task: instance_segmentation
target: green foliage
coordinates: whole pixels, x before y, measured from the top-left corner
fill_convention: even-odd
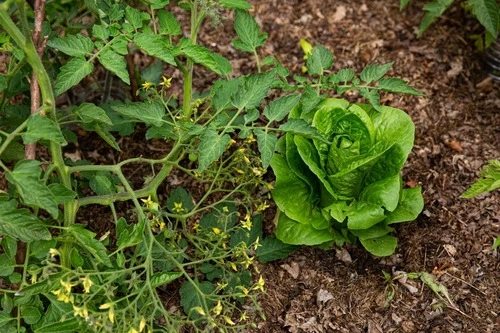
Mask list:
[[[401,189],[400,169],[413,143],[411,122],[400,111],[382,106],[378,94],[385,92],[422,95],[398,78],[385,77],[393,63],[367,66],[358,76],[351,68],[333,72],[334,56],[325,46],[309,47],[304,74],[293,76],[273,56],[260,60],[259,51],[268,38],[247,10],[252,8],[246,0],[188,1],[149,0],[140,5],[104,0],[80,3],[81,12],[71,9],[69,18],[87,12],[89,25],[75,26],[72,20],[60,21],[61,10],[70,10],[65,3],[51,2],[46,27],[48,42],[42,62],[27,31],[33,16],[9,2],[0,5],[0,24],[7,33],[0,35],[1,47],[10,57],[7,74],[0,76],[0,166],[10,187],[0,195],[0,274],[10,289],[2,289],[0,327],[7,332],[115,332],[244,331],[255,326],[254,322],[261,313],[257,297],[264,292],[265,283],[254,261],[266,262],[283,258],[298,248],[297,244],[321,244],[335,240],[338,246],[355,235],[370,252],[383,256],[396,246],[388,225],[412,219],[420,212],[420,189]],[[120,155],[117,162],[106,164],[66,159],[62,148],[70,143],[79,146],[80,132],[95,132],[104,143],[119,151],[145,132],[144,147],[153,139],[166,141],[168,151],[156,157]],[[228,59],[197,42],[198,31],[206,17],[220,23],[223,8],[234,11],[234,47],[255,56],[256,73],[230,78],[232,67]],[[276,237],[263,235],[263,211],[270,207],[272,185],[266,173],[271,164],[278,178],[273,194],[280,210]],[[374,107],[340,102],[343,116],[335,120],[327,111],[333,100],[323,97],[327,94],[340,94],[357,89]],[[26,105],[16,105],[28,93],[31,70],[36,74],[41,90],[40,108],[31,115]],[[221,77],[208,91],[193,91],[193,72],[201,67]],[[76,219],[91,204],[110,208],[109,217],[101,216],[97,229]],[[183,79],[182,99],[175,95],[171,86],[180,83],[162,74],[177,69]],[[43,146],[39,159],[24,160],[23,143]],[[126,60],[138,54],[150,60],[147,68],[138,68]],[[192,19],[185,27],[171,8],[178,5]],[[122,97],[126,84],[139,88],[129,92],[134,102]],[[340,165],[328,164],[329,153],[338,155]],[[152,170],[138,181],[135,171]],[[305,205],[289,205],[292,197]],[[271,90],[280,96],[270,100]],[[173,301],[165,295],[178,293]],[[25,254],[18,244],[26,243]],[[16,264],[17,253],[24,261]],[[334,173],[339,180],[327,178]]]
[[[500,188],[500,160],[490,160],[480,173],[480,179],[475,182],[470,188],[461,195],[462,198],[472,198],[484,193],[493,191]],[[500,246],[500,236],[494,240],[492,248],[494,250]]]
[[[497,0],[462,0],[461,2],[464,7],[472,13],[472,14],[485,29],[486,33],[485,37],[486,45],[487,46],[497,37],[500,27],[500,6]],[[456,0],[434,0],[424,5],[423,10],[426,12],[421,21],[418,32],[419,37],[440,17],[444,14],[444,13]],[[410,2],[410,0],[400,0],[400,10],[404,9]]]
[[[380,112],[368,105],[350,104],[343,100],[327,99],[313,110],[312,123],[324,140],[311,139],[298,134],[287,133],[283,139],[283,147],[278,155],[274,156],[271,165],[277,178],[273,197],[280,211],[276,235],[283,242],[293,244],[319,245],[328,242],[342,244],[355,236],[368,251],[377,256],[386,256],[393,253],[397,243],[396,239],[388,234],[392,231],[391,224],[414,220],[423,208],[423,200],[419,188],[402,189],[400,171],[413,145],[414,128],[410,118],[400,110],[382,106]],[[298,109],[296,117],[307,117]]]
[[[472,198],[478,195],[486,192],[490,192],[500,188],[500,160],[488,160],[488,165],[484,167],[480,174],[480,179],[470,187],[467,191],[462,194],[461,198]]]

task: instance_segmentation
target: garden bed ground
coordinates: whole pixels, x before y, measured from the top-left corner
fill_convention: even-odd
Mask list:
[[[487,160],[500,157],[500,83],[489,79],[481,70],[480,59],[469,36],[480,31],[474,20],[468,20],[463,10],[457,4],[419,39],[415,36],[422,13],[420,0],[403,12],[399,11],[397,0],[375,1],[253,0],[254,14],[265,32],[269,32],[269,39],[262,51],[262,56],[273,55],[298,74],[303,62],[298,39],[305,38],[313,44],[323,44],[336,53],[336,69],[350,67],[359,70],[371,62],[395,62],[390,76],[401,77],[425,93],[425,97],[404,97],[388,94],[382,97],[384,103],[408,111],[416,125],[415,147],[404,170],[404,180],[411,186],[422,184],[426,208],[416,222],[400,225],[396,228],[399,244],[395,255],[382,259],[373,257],[355,246],[328,251],[310,248],[303,248],[285,260],[260,266],[266,280],[267,293],[260,300],[267,319],[258,324],[258,332],[500,332],[500,262],[498,252],[491,249],[494,237],[500,234],[500,203],[498,191],[472,200],[459,199],[460,194],[477,178],[477,173]],[[199,38],[204,44],[217,50],[231,59],[236,72],[246,73],[253,65],[252,59],[228,46],[233,35],[231,21],[214,30],[209,27]],[[430,272],[448,289],[450,300],[456,308],[446,307],[430,289],[418,280],[407,280],[408,284],[416,288],[412,291],[399,282],[394,282],[394,299],[385,307],[388,288],[382,271],[392,274]],[[131,156],[139,156],[145,145],[133,143],[133,138],[121,143]],[[90,144],[91,149],[83,155],[110,160],[110,155]],[[196,76],[196,88],[203,91],[214,76]],[[271,229],[272,220],[267,219],[267,229]],[[151,151],[165,148],[149,146]],[[92,222],[96,218],[89,216],[87,221]]]
[[[400,13],[397,1],[253,1],[255,12],[265,31],[270,32],[269,43],[264,52],[277,55],[288,66],[301,68],[301,56],[297,41],[304,37],[314,44],[320,43],[332,49],[336,55],[336,69],[352,66],[358,69],[372,62],[395,62],[391,75],[404,78],[427,95],[421,98],[386,95],[384,103],[407,110],[416,124],[416,145],[404,171],[405,182],[422,184],[426,208],[416,222],[398,226],[397,231],[400,242],[395,255],[384,259],[376,259],[353,247],[329,252],[308,248],[302,249],[284,261],[261,267],[267,282],[267,295],[261,300],[268,320],[258,326],[262,332],[500,332],[500,260],[497,252],[491,250],[492,241],[500,232],[500,196],[498,192],[473,200],[459,199],[460,195],[476,177],[478,170],[489,159],[500,157],[500,83],[491,81],[481,70],[480,59],[469,36],[480,31],[458,5],[454,7],[418,40],[415,34],[422,14],[421,2]],[[451,299],[461,312],[449,308],[440,308],[441,302],[431,290],[418,281],[411,282],[418,290],[413,294],[400,283],[396,283],[394,300],[385,308],[386,286],[382,271],[425,272],[433,273],[448,290]]]

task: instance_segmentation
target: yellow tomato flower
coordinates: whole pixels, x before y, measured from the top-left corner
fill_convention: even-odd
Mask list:
[[[54,248],[50,248],[49,253],[52,259],[53,258],[56,256],[60,256],[60,252],[56,249]]]
[[[253,133],[251,133],[245,140],[245,142],[250,143],[255,142],[256,140],[253,135]]]
[[[204,316],[206,315],[205,311],[200,307],[194,307],[196,308],[192,308],[201,315]]]
[[[259,238],[258,236],[254,243],[254,250],[256,250],[260,247],[262,246],[259,242]]]
[[[230,325],[235,325],[235,323],[231,320],[232,319],[226,316],[223,316],[223,317],[227,324],[228,323]]]
[[[243,312],[240,316],[240,321],[246,321],[248,318],[247,314],[245,313],[247,312]]]
[[[237,271],[237,267],[235,263],[231,262],[229,264],[234,271]]]
[[[100,304],[99,309],[101,309],[102,310],[111,308],[112,307],[112,303],[105,303],[101,305]]]
[[[162,83],[161,81],[160,85],[166,88],[170,88],[171,86],[171,82],[172,78],[171,77],[169,78],[164,77],[166,76],[162,76]]]
[[[146,321],[143,316],[142,318],[141,316],[141,320],[139,326],[139,330],[141,333],[144,329],[146,325]]]
[[[247,213],[244,220],[240,221],[242,223],[242,227],[248,230],[251,230],[252,226],[252,224],[251,217],[249,213]]]
[[[261,292],[264,292],[264,286],[265,282],[262,276],[262,274],[259,278],[258,282],[256,284],[252,289],[253,290],[261,290]]]
[[[146,81],[146,83],[145,81],[142,85],[142,87],[147,91],[152,87],[155,85],[151,82]]]
[[[215,227],[212,228],[212,229],[215,234],[218,235],[222,232],[221,231],[219,228]]]
[[[181,201],[180,203],[174,202],[174,206],[173,210],[177,213],[182,213],[184,211],[183,204]]]
[[[65,289],[65,290],[68,295],[71,291],[72,287],[76,285],[76,283],[72,283],[61,280],[60,281],[61,286]]]
[[[86,277],[80,279],[82,282],[84,288],[84,292],[87,293],[91,292],[90,291],[91,286],[94,284],[92,280],[86,276]]]
[[[269,206],[265,200],[264,202],[256,206],[257,213],[258,212],[260,212],[265,210],[270,207],[270,204]]]
[[[254,257],[248,257],[245,261],[243,261],[244,266],[245,264],[245,268],[248,268],[252,263],[254,259]]]
[[[223,308],[221,304],[220,299],[217,304],[213,309],[214,310],[212,310],[215,316],[217,316],[222,312]]]
[[[111,323],[114,323],[115,319],[115,316],[114,309],[112,306],[109,310],[108,315],[108,317]]]
[[[38,279],[36,274],[33,274],[31,277],[31,283],[33,284],[37,282],[37,278]]]
[[[149,195],[147,199],[141,199],[142,202],[144,202],[146,207],[150,210],[154,212],[157,212],[159,209],[159,204],[155,202],[151,199],[151,195]]]
[[[74,316],[79,316],[83,318],[87,318],[88,316],[88,311],[86,307],[85,306],[81,308],[82,307],[78,307],[74,305],[73,306]]]

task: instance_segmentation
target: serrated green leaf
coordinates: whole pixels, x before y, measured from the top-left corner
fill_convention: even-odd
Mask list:
[[[128,40],[123,36],[118,36],[114,38],[113,39],[111,44],[111,49],[120,55],[126,55],[129,53],[128,50]]]
[[[170,3],[170,0],[148,0],[147,2],[149,3],[152,9],[158,9],[163,8]]]
[[[17,316],[16,318],[12,317],[11,316],[9,313],[0,312],[0,327],[2,327],[8,324],[10,321],[17,320]]]
[[[134,44],[142,50],[149,55],[157,58],[161,60],[174,66],[176,66],[174,56],[177,54],[174,52],[174,48],[170,43],[168,39],[159,35],[155,35],[151,33],[137,33],[134,37]]]
[[[39,161],[33,160],[25,160],[18,162],[11,173],[7,174],[7,178],[11,183],[15,185],[21,199],[27,205],[41,208],[50,213],[53,218],[57,218],[59,212],[57,202],[55,197],[48,187],[44,184],[40,178],[42,172]]]
[[[83,123],[91,123],[96,122],[111,126],[113,125],[111,120],[107,114],[106,111],[92,103],[83,103],[75,110],[75,114],[81,119]]]
[[[99,262],[103,264],[108,267],[112,267],[112,264],[108,256],[108,252],[105,246],[98,240],[94,238],[96,234],[80,226],[76,226],[72,228],[71,227],[70,232],[77,242],[77,244],[87,251]]]
[[[92,36],[94,36],[94,37],[104,41],[105,40],[109,37],[109,29],[101,25],[93,25],[92,30]]]
[[[336,82],[343,82],[343,83],[351,81],[354,77],[355,76],[355,72],[351,69],[347,68],[343,69],[342,69],[337,73],[336,78]]]
[[[259,110],[255,109],[249,109],[251,110],[247,110],[247,112],[244,116],[244,123],[246,124],[251,123],[258,119],[260,115],[260,114]]]
[[[94,67],[92,63],[87,61],[83,58],[72,58],[69,62],[62,66],[60,72],[57,76],[56,83],[54,87],[54,92],[56,96],[58,96],[72,87],[76,85],[84,78],[91,73]]]
[[[259,107],[262,101],[267,95],[274,81],[275,75],[275,71],[270,71],[264,73],[256,74],[247,76],[241,81],[236,93],[232,97],[231,101],[233,106],[241,110],[242,108],[250,109]]]
[[[453,0],[436,0],[427,4],[422,8],[426,12],[421,22],[417,36],[420,37],[431,24],[444,13],[449,6],[455,1]]]
[[[15,141],[12,141],[0,155],[0,159],[4,162],[9,162],[18,161],[24,159],[24,145],[19,142]]]
[[[226,75],[230,73],[232,69],[229,61],[222,56],[217,54],[202,46],[198,45],[188,45],[180,49],[183,54],[194,62],[199,64],[221,75]]]
[[[397,78],[380,78],[378,88],[385,91],[397,93],[407,94],[419,96],[423,96],[424,94],[416,89],[409,86],[404,80]]]
[[[171,191],[167,200],[167,208],[173,213],[180,214],[184,214],[190,212],[194,208],[193,199],[191,195],[182,187],[177,187]]]
[[[2,234],[3,240],[0,242],[4,252],[8,257],[13,258],[15,257],[17,250],[17,242],[15,238]]]
[[[253,7],[245,0],[220,0],[219,3],[220,6],[230,9],[235,9],[233,8],[240,9],[250,9]]]
[[[360,88],[359,90],[361,95],[369,101],[369,102],[375,109],[376,110],[380,112],[381,110],[379,92],[375,89]]]
[[[383,65],[373,64],[369,65],[363,69],[360,75],[361,80],[367,83],[372,83],[370,82],[376,81],[382,78],[387,72],[393,64],[393,62],[390,62]]]
[[[330,69],[333,65],[334,57],[333,53],[322,45],[317,45],[307,59],[307,69],[308,73],[313,74],[322,75],[324,70]]]
[[[125,249],[125,248],[134,246],[142,242],[144,239],[145,220],[144,219],[139,222],[128,228],[120,232],[117,229],[118,238],[117,245],[119,250]],[[126,222],[123,218],[123,222],[124,220],[126,226]]]
[[[70,35],[63,37],[59,37],[52,39],[47,42],[47,45],[60,51],[70,56],[77,57],[82,57],[86,55],[91,54],[94,48],[94,45],[92,41],[89,37],[85,37],[79,34],[77,35]]]
[[[267,38],[267,33],[261,33],[258,25],[254,18],[246,11],[241,9],[236,9],[235,14],[234,24],[234,28],[238,36],[238,38],[232,41],[235,48],[239,49],[239,50],[251,53],[255,52],[256,48],[262,46],[265,42]]]
[[[93,130],[107,143],[112,147],[118,151],[122,151],[121,150],[116,140],[112,134],[108,131],[103,129],[99,123],[92,123],[92,130]]]
[[[24,143],[33,143],[43,139],[56,142],[63,146],[65,146],[67,143],[58,125],[54,121],[47,117],[39,114],[35,114],[28,119],[26,132],[23,135],[23,139]]]
[[[25,306],[21,307],[21,314],[24,321],[26,323],[30,325],[37,323],[40,319],[42,315],[40,311],[37,307],[31,306]]]
[[[125,104],[112,106],[112,109],[120,114],[136,119],[143,122],[147,125],[151,125],[159,127],[163,125],[164,121],[162,120],[166,113],[165,107],[160,103],[155,102],[151,103],[145,102],[136,102]]]
[[[263,114],[268,118],[269,122],[276,121],[280,121],[284,119],[289,113],[298,103],[302,95],[297,94],[295,95],[290,95],[281,97],[269,103],[265,108]]]
[[[7,254],[3,253],[1,254],[0,255],[0,277],[5,277],[11,275],[14,271],[16,263],[15,258],[13,257],[9,257]]]
[[[151,286],[154,288],[169,284],[170,283],[181,277],[184,274],[181,272],[160,272],[153,275],[150,280]]]
[[[467,3],[470,6],[472,13],[489,33],[493,36],[497,36],[498,34],[500,22],[500,10],[498,0],[468,0]]]
[[[48,186],[50,190],[54,195],[58,204],[63,204],[69,202],[75,198],[76,198],[77,194],[77,193],[67,188],[63,185],[58,183],[53,183],[55,184],[49,184]]]
[[[500,188],[500,160],[490,160],[487,165],[480,173],[480,179],[475,183],[465,192],[460,196],[463,198],[472,198],[482,193],[490,192],[496,189]]]
[[[98,173],[100,174],[96,174],[89,180],[89,185],[94,192],[98,195],[106,195],[111,194],[116,192],[114,185],[111,179],[111,175],[110,175],[106,173]]]
[[[1,312],[6,313],[10,313],[12,310],[14,306],[14,303],[12,299],[11,295],[4,293],[1,299],[0,303],[0,307],[1,307],[3,311]],[[0,328],[2,325],[0,321],[0,323]]]
[[[160,27],[160,33],[169,35],[174,36],[182,34],[180,23],[172,13],[167,11],[163,9],[160,9],[157,14]]]
[[[239,85],[243,83],[244,77],[239,77],[234,79],[228,80],[219,80],[214,83],[211,89],[211,93],[213,96],[212,101],[212,106],[218,111],[232,107],[231,106],[231,101],[232,97],[238,89]]]
[[[400,0],[400,10],[402,10],[409,4],[410,0]]]
[[[173,125],[166,123],[160,127],[153,126],[148,129],[145,136],[147,140],[154,138],[174,138],[174,139],[178,136],[174,130],[174,129]]]
[[[217,160],[221,157],[225,150],[231,139],[228,134],[219,135],[215,130],[211,129],[207,129],[200,137],[201,142],[199,148],[199,159],[198,172],[202,172],[213,162]]]
[[[262,61],[262,66],[269,66],[277,64],[278,60],[273,56],[266,56]]]
[[[315,139],[320,140],[324,142],[328,142],[322,135],[317,132],[316,128],[313,127],[304,120],[302,119],[297,119],[291,118],[293,119],[288,119],[288,121],[284,124],[279,127],[280,130],[294,134],[303,136],[307,138]]]
[[[214,292],[215,288],[213,284],[207,281],[200,282],[194,281],[186,281],[182,286],[179,291],[180,295],[180,303],[185,313],[191,318],[199,318],[200,314],[194,308],[201,308],[206,313],[213,306],[214,302],[212,297],[208,297]],[[205,305],[207,307],[204,309]]]
[[[254,131],[257,140],[258,148],[261,154],[262,165],[265,170],[268,167],[274,154],[276,148],[277,138],[275,134],[267,132],[261,129],[255,129]]]
[[[301,101],[301,105],[302,115],[306,115],[307,114],[314,109],[314,107],[318,105],[323,99],[319,94],[317,90],[309,86],[308,85],[305,89],[304,93],[302,95]],[[297,116],[292,116],[295,117]]]
[[[220,54],[216,53],[212,53],[211,56],[213,60],[216,64],[216,67],[219,74],[226,76],[232,72],[232,66],[230,62],[225,57]]]
[[[125,9],[125,17],[128,22],[137,30],[143,26],[142,22],[149,19],[149,14],[140,11],[136,9],[129,6],[128,5]]]
[[[130,80],[125,59],[117,53],[109,49],[105,49],[99,54],[98,59],[101,64],[108,70],[119,77],[121,80],[127,84],[130,84]]]
[[[299,249],[299,246],[295,245],[286,244],[274,237],[266,237],[260,242],[260,246],[256,249],[256,257],[260,263],[265,263],[276,260],[283,259],[289,256],[290,254]]]
[[[41,327],[36,330],[36,333],[61,333],[78,332],[81,328],[82,330],[79,320],[76,318],[71,318],[71,319],[60,322],[49,323]]]
[[[14,199],[10,201],[0,201],[0,234],[8,236],[22,241],[26,243],[38,240],[51,240],[51,235],[46,225],[34,215],[26,209],[17,209],[17,203]]]

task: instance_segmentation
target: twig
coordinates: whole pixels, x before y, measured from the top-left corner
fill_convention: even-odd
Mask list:
[[[34,7],[35,20],[34,21],[34,29],[32,35],[34,45],[39,57],[41,58],[43,54],[45,43],[42,39],[41,35],[42,31],[42,25],[44,17],[45,0],[35,0]],[[32,78],[30,83],[31,101],[31,114],[36,114],[40,106],[40,89],[38,84],[38,80],[35,72],[32,72]],[[32,143],[25,146],[25,159],[36,159],[36,143]],[[43,109],[40,113],[44,114]]]
[[[45,0],[35,0],[34,7],[34,12],[35,16],[34,23],[34,29],[32,35],[33,42],[37,53],[40,58],[42,57],[46,42],[41,38],[42,30],[42,26],[44,18]],[[33,71],[30,84],[31,102],[31,114],[37,113],[40,106],[40,89],[35,71]],[[18,249],[16,253],[16,262],[19,264],[23,264],[26,259],[26,245],[24,242],[18,241]],[[32,160],[36,158],[36,143],[31,143],[25,145],[25,159]],[[43,110],[39,113],[46,114]]]

